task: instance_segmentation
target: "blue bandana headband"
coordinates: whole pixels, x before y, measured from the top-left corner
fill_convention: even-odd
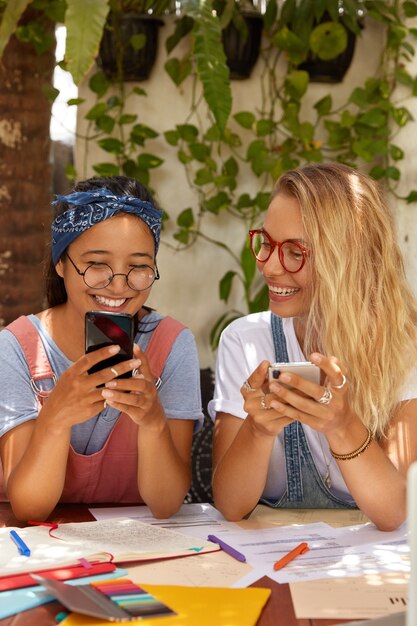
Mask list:
[[[156,209],[153,204],[133,196],[126,195],[118,196],[106,188],[101,188],[93,191],[75,192],[68,195],[57,195],[52,204],[66,203],[72,207],[56,217],[52,224],[52,255],[53,263],[57,264],[62,254],[69,245],[79,236],[94,225],[107,219],[119,212],[131,213],[140,218],[150,228],[155,240],[155,255],[158,250],[160,238],[162,212]]]

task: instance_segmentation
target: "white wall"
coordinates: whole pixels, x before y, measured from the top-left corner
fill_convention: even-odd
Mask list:
[[[240,291],[236,288],[227,308],[218,298],[218,282],[225,272],[233,267],[226,252],[203,241],[186,251],[175,252],[165,244],[174,242],[171,237],[173,229],[168,226],[158,257],[161,279],[154,287],[149,303],[163,313],[172,315],[188,325],[196,336],[199,351],[201,367],[213,366],[215,357],[209,345],[209,332],[216,319],[232,306],[243,311]],[[190,101],[189,84],[178,90],[163,69],[166,56],[163,47],[165,38],[171,33],[172,25],[166,19],[166,25],[160,30],[159,51],[156,65],[149,80],[141,84],[149,96],[139,99],[141,109],[136,112],[144,123],[163,132],[178,123],[184,123],[188,115]],[[173,222],[180,211],[188,207],[197,208],[197,201],[186,181],[183,167],[179,165],[174,152],[161,137],[148,144],[149,151],[165,159],[163,166],[156,171],[152,181],[159,201],[173,218]],[[330,92],[335,103],[351,91],[353,81],[363,74],[365,64],[367,76],[376,74],[382,38],[379,28],[368,23],[357,42],[353,62],[343,82],[337,85],[311,84],[303,113],[308,118],[310,105]],[[405,206],[405,202],[395,202],[394,208],[398,219],[400,239],[405,255],[407,273],[413,288],[417,293],[417,248],[414,244],[417,231],[417,209],[415,205]],[[407,159],[401,164],[402,172],[401,190],[404,194],[417,183],[415,172],[417,157],[415,122],[411,122],[398,137],[397,143],[407,151]],[[233,82],[234,110],[254,110],[260,103],[259,77],[261,60],[259,60],[249,80]],[[238,251],[245,236],[244,228],[234,220],[210,216],[205,223],[205,231],[223,240]],[[76,159],[77,170],[80,178],[93,175],[90,164],[99,160],[109,160],[108,155],[100,154],[97,148],[90,144],[86,160],[84,143],[78,140]],[[83,115],[94,101],[85,85],[80,88],[79,96],[87,99],[87,103],[79,108],[79,134],[85,131]],[[253,194],[258,191],[259,179],[245,177],[241,187]],[[417,120],[417,99],[406,104]]]

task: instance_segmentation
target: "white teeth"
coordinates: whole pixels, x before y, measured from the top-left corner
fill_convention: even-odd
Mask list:
[[[94,295],[96,296],[94,296],[98,303],[105,306],[114,307],[118,307],[122,305],[126,302],[126,298],[120,299],[115,300],[106,298],[102,296]]]
[[[278,295],[285,296],[292,295],[298,292],[300,288],[287,288],[275,287],[269,286],[269,290],[274,293]]]

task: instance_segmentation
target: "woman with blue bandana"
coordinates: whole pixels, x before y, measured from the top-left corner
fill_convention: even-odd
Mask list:
[[[193,429],[196,422],[202,420],[198,359],[194,339],[189,330],[171,318],[163,317],[145,305],[155,280],[160,279],[155,257],[159,246],[162,213],[147,190],[138,181],[124,177],[91,178],[76,185],[72,193],[55,200],[56,216],[52,224],[51,254],[46,273],[46,292],[49,308],[37,314],[19,318],[0,333],[0,375],[3,389],[0,399],[0,449],[5,493],[17,518],[41,520],[47,517],[58,502],[92,502],[146,503],[156,517],[168,517],[178,510],[189,488],[191,476],[190,461]],[[133,359],[88,374],[89,370],[115,353],[120,347],[107,347],[85,354],[85,314],[91,310],[131,314],[138,321]]]

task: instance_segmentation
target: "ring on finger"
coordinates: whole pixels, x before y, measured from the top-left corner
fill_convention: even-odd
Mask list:
[[[113,376],[118,376],[118,373],[116,369],[115,368],[111,368],[111,370],[110,371],[115,375]]]
[[[264,395],[260,397],[260,402],[262,409],[267,410],[269,410],[271,407],[266,404],[266,396]]]
[[[318,403],[327,405],[328,404],[329,404],[332,399],[333,395],[329,387],[326,387],[323,394],[317,401]]]
[[[104,400],[103,409],[104,411],[107,407],[107,402],[108,401]]]
[[[250,385],[248,381],[249,380],[245,380],[242,386],[243,388],[246,392],[251,392],[255,390],[250,386]]]
[[[332,384],[331,387],[335,389],[342,389],[345,385],[347,381],[346,377],[343,373],[342,375],[342,380],[341,384],[337,385]]]

